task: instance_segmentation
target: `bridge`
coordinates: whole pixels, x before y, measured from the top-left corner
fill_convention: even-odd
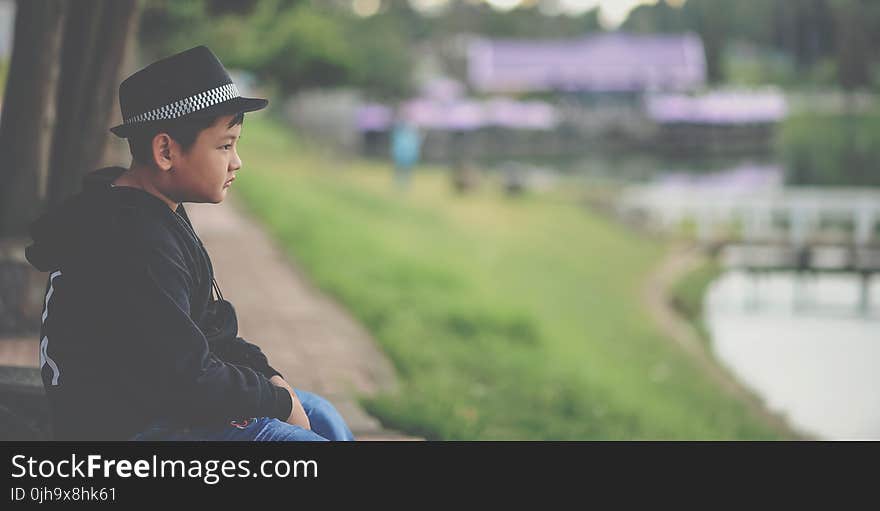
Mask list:
[[[860,247],[879,245],[878,228],[880,224],[880,190],[848,188],[788,187],[757,191],[733,190],[718,188],[683,186],[656,186],[648,185],[629,188],[619,202],[619,210],[624,216],[645,215],[645,220],[667,230],[673,230],[689,224],[693,226],[698,240],[705,243],[739,241],[749,244],[766,243],[796,247],[813,244],[846,245]]]
[[[689,234],[706,247],[720,250],[720,260],[725,267],[758,272],[790,270],[801,272],[849,272],[861,275],[860,308],[868,310],[871,275],[880,271],[880,190],[846,188],[786,187],[750,191],[708,187],[647,185],[633,187],[624,192],[618,203],[618,211],[625,219],[643,226],[666,232]]]

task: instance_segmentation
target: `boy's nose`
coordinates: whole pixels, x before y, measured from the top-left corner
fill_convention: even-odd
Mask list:
[[[230,169],[233,171],[239,170],[242,166],[242,161],[238,154],[236,150],[233,154],[233,158],[230,162]]]

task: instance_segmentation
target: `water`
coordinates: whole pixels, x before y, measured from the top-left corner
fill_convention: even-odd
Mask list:
[[[712,347],[718,360],[732,370],[744,384],[763,397],[768,407],[785,415],[795,429],[826,439],[880,439],[880,275],[873,276],[869,288],[869,307],[865,308],[860,299],[860,279],[857,275],[836,274],[808,277],[785,272],[766,274],[759,279],[740,271],[729,271],[710,285],[705,300],[705,318],[712,340]]]
[[[808,277],[784,272],[765,274],[759,278],[737,271],[729,271],[712,284],[705,299],[706,324],[709,329],[716,358],[736,375],[740,381],[763,398],[768,408],[787,417],[792,427],[809,435],[825,439],[880,439],[880,275],[874,276],[868,289],[868,306],[863,305],[860,276],[834,273]],[[610,155],[598,153],[562,164],[550,163],[564,174],[573,174],[597,181],[612,180],[628,183],[650,183],[659,189],[668,186],[688,186],[698,195],[701,189],[748,193],[784,186],[784,164],[772,158],[708,161],[670,161],[648,154]]]

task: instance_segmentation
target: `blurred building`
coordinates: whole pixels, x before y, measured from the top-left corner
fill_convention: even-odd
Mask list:
[[[706,85],[706,62],[702,40],[696,35],[639,35],[615,32],[592,35],[580,39],[544,41],[474,39],[468,50],[468,72],[470,84],[481,93],[583,92],[600,93],[662,91],[694,91]]]
[[[757,154],[770,152],[777,125],[783,120],[787,112],[785,95],[774,87],[761,90],[741,91],[713,91],[698,95],[674,94],[650,94],[645,97],[645,111],[652,122],[658,126],[655,142],[656,147],[667,153],[689,155],[704,153],[721,154]]]
[[[521,156],[550,155],[576,151],[581,139],[563,128],[557,108],[549,102],[534,100],[517,100],[501,96],[485,98],[464,96],[464,88],[457,82],[445,78],[427,82],[418,96],[399,103],[396,108],[378,103],[368,103],[361,106],[356,113],[355,126],[362,135],[364,153],[374,156],[387,155],[390,131],[396,115],[416,128],[424,135],[423,154],[425,159],[447,161],[488,156]]]
[[[769,89],[757,91],[707,91],[706,55],[700,37],[694,34],[637,35],[617,32],[599,34],[571,40],[496,40],[474,37],[465,47],[468,85],[441,76],[425,82],[418,96],[399,103],[397,113],[390,106],[374,103],[362,105],[356,114],[355,127],[361,133],[365,154],[380,156],[387,152],[388,136],[393,116],[401,115],[425,133],[424,159],[453,162],[454,158],[542,156],[568,155],[589,150],[586,141],[684,155],[711,154],[757,154],[771,151],[776,127],[787,112],[783,93]]]
[[[701,39],[695,34],[667,35],[639,35],[616,32],[593,35],[575,40],[549,41],[531,41],[475,39],[468,47],[468,72],[471,85],[477,92],[498,94],[552,94],[564,102],[565,120],[586,135],[615,131],[629,138],[647,142],[655,149],[682,154],[709,153],[749,153],[770,151],[776,124],[784,117],[786,109],[783,94],[774,90],[699,93],[706,88],[706,57]],[[645,137],[638,132],[646,126],[654,127]]]

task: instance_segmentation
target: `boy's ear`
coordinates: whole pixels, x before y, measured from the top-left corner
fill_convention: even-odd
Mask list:
[[[172,159],[171,155],[173,139],[166,133],[160,133],[155,135],[152,141],[152,148],[153,158],[157,166],[162,170],[166,171],[172,169]]]

